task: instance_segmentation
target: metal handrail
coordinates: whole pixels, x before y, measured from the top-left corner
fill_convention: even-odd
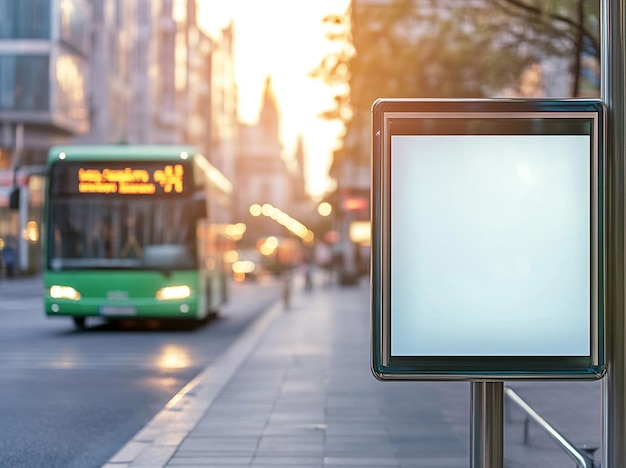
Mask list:
[[[527,403],[514,391],[511,388],[505,387],[505,395],[513,401],[531,418],[552,437],[563,450],[576,462],[577,466],[585,468],[594,468],[595,464],[587,454],[578,449],[555,429],[544,419]]]

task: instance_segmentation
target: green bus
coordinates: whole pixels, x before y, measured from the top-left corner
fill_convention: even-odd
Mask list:
[[[44,215],[44,303],[46,316],[70,316],[78,328],[83,328],[87,317],[96,316],[108,319],[135,318],[202,320],[218,311],[227,298],[229,274],[223,254],[233,246],[225,234],[231,215],[232,183],[201,154],[188,146],[100,145],[53,146],[48,153],[46,178],[47,182]]]

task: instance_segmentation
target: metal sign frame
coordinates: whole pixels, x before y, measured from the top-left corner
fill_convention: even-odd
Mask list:
[[[521,100],[499,99],[434,100],[420,99],[378,99],[372,107],[372,131],[373,141],[372,164],[372,363],[372,373],[380,380],[449,380],[496,381],[516,379],[599,379],[605,374],[604,331],[605,276],[604,207],[605,136],[606,108],[600,100],[593,99]],[[577,354],[545,354],[537,353],[502,355],[492,352],[454,355],[431,353],[393,354],[391,342],[396,339],[391,324],[396,299],[392,274],[391,235],[392,215],[391,205],[396,189],[392,189],[391,176],[394,150],[391,143],[393,135],[432,135],[444,137],[451,135],[588,135],[590,143],[589,156],[589,239],[589,339],[588,352]],[[403,229],[396,219],[395,230]]]

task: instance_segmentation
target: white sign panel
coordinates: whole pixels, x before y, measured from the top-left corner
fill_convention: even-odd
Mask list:
[[[549,376],[595,378],[602,374],[602,285],[598,282],[602,259],[600,140],[603,105],[595,101],[574,107],[570,100],[556,111],[544,111],[538,102],[484,101],[485,110],[466,112],[468,101],[459,101],[452,111],[432,112],[439,104],[428,101],[382,101],[374,106],[374,163],[373,270],[373,371],[379,378],[504,378]]]
[[[394,279],[391,292],[392,355],[507,356],[549,355],[588,355],[590,347],[589,305],[590,301],[590,177],[588,136],[400,136],[392,136],[391,211],[391,274]]]

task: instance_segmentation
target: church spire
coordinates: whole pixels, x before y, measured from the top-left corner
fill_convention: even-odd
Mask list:
[[[271,82],[271,78],[268,74],[265,81],[265,86],[263,96],[263,100],[259,119],[259,123],[265,130],[266,134],[271,135],[276,135],[278,138],[279,118],[279,113],[275,95],[272,88]]]

